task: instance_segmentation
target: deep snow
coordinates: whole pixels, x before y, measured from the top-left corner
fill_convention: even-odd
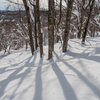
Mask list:
[[[3,55],[3,52],[0,52],[0,100],[100,100],[100,38],[88,38],[88,43],[87,41],[85,45],[81,44],[81,40],[75,39],[73,39],[69,40],[68,50],[66,53],[62,53],[62,49],[60,43],[55,44],[55,50],[53,53],[53,58],[49,60],[47,60],[48,47],[46,45],[44,48],[44,54],[42,59],[39,58],[39,50],[35,51],[34,55],[32,57],[29,48],[26,53],[23,47],[23,49],[15,51],[13,49],[10,54]],[[89,44],[90,41],[91,45]]]

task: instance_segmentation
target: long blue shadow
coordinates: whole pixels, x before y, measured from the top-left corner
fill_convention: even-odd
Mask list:
[[[40,66],[41,65],[43,65],[43,58],[41,58],[39,63],[39,68],[38,66],[36,74],[36,80],[34,81],[36,81],[35,85],[36,83],[35,90],[35,94],[33,100],[42,100],[42,82],[41,71],[41,67],[43,66]]]
[[[70,65],[66,62],[62,60],[61,60],[65,65],[75,72],[82,81],[91,89],[96,96],[100,99],[100,89],[98,88],[93,84],[86,79],[79,71]],[[56,54],[57,59],[60,59],[56,53],[54,51],[55,56]]]
[[[50,63],[52,63],[52,66],[53,70],[55,73],[59,81],[61,86],[66,100],[78,100],[76,96],[74,91],[69,83],[65,77],[63,73],[58,66],[54,61],[53,59],[50,59]]]

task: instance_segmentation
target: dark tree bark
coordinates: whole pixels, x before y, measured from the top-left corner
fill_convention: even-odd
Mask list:
[[[91,16],[92,11],[94,4],[95,0],[89,0],[91,1],[90,4],[90,12],[88,16],[88,18],[86,22],[86,24],[84,30],[85,30],[83,34],[82,43],[84,44],[85,43],[85,39],[87,34],[87,31],[89,23]]]
[[[35,24],[34,30],[35,36],[35,48],[37,51],[38,46],[37,39],[37,34],[36,21],[36,5],[34,5],[34,12]],[[34,0],[34,1],[35,1],[36,0]]]
[[[61,40],[59,35],[58,34],[59,34],[59,30],[61,22],[62,14],[62,0],[60,0],[60,13],[59,22],[57,23],[57,44],[59,42],[59,38]]]
[[[48,9],[49,9],[48,16],[48,47],[49,45],[48,50],[48,59],[52,58],[52,52],[54,49],[54,0],[49,0]]]
[[[79,28],[78,36],[76,37],[81,38],[82,31],[83,23],[84,14],[84,10],[82,8],[83,8],[85,4],[85,0],[82,0],[82,5],[81,12],[80,24],[81,24]]]
[[[23,0],[24,5],[26,13],[28,23],[28,27],[29,35],[28,33],[30,40],[30,42],[31,52],[33,56],[34,48],[34,43],[32,35],[32,27],[30,19],[31,18],[30,13],[29,7],[27,5],[27,1],[25,0]]]
[[[66,22],[64,35],[63,42],[63,52],[66,52],[67,50],[68,40],[70,27],[70,22],[72,9],[74,0],[68,0],[67,8],[66,17]]]
[[[54,0],[53,1],[52,6],[53,4],[52,9],[53,9],[52,12],[52,17],[53,23],[54,23],[52,27],[53,29],[52,30],[53,38],[53,42],[52,51],[54,51],[54,32],[55,20],[55,9],[54,5],[55,7]]]
[[[37,22],[36,23],[38,24],[36,24],[38,35],[39,42],[40,52],[40,58],[42,58],[43,50],[43,37],[41,32],[41,28],[40,17],[39,4],[39,0],[36,0],[36,14]]]

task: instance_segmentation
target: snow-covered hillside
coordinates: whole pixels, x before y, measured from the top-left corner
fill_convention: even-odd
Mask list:
[[[48,48],[46,45],[44,48],[44,54],[42,59],[39,58],[39,50],[35,51],[34,55],[32,57],[30,50],[25,51],[25,49],[23,49],[15,51],[11,51],[11,54],[7,55],[3,55],[2,51],[1,53],[0,51],[0,100],[100,100],[100,38],[89,38],[88,40],[89,42],[86,41],[86,44],[84,45],[81,44],[81,40],[75,39],[69,40],[69,44],[67,53],[62,53],[62,48],[60,43],[56,44],[55,45],[55,50],[53,53],[53,58],[48,61],[47,59]]]

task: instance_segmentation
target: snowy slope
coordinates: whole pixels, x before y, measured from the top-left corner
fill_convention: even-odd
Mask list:
[[[90,38],[86,43],[85,45],[81,45],[81,40],[76,39],[70,40],[69,41],[68,51],[66,53],[62,53],[61,47],[61,43],[55,44],[55,50],[53,53],[53,57],[49,62],[47,59],[47,55],[48,49],[46,45],[44,48],[44,54],[42,59],[39,58],[39,50],[35,51],[34,56],[31,56],[31,53],[29,49],[27,52],[23,49],[16,51],[12,51],[11,54],[7,55],[2,55],[2,52],[0,52],[0,100],[100,100],[100,38]],[[91,45],[89,43],[90,41]]]

